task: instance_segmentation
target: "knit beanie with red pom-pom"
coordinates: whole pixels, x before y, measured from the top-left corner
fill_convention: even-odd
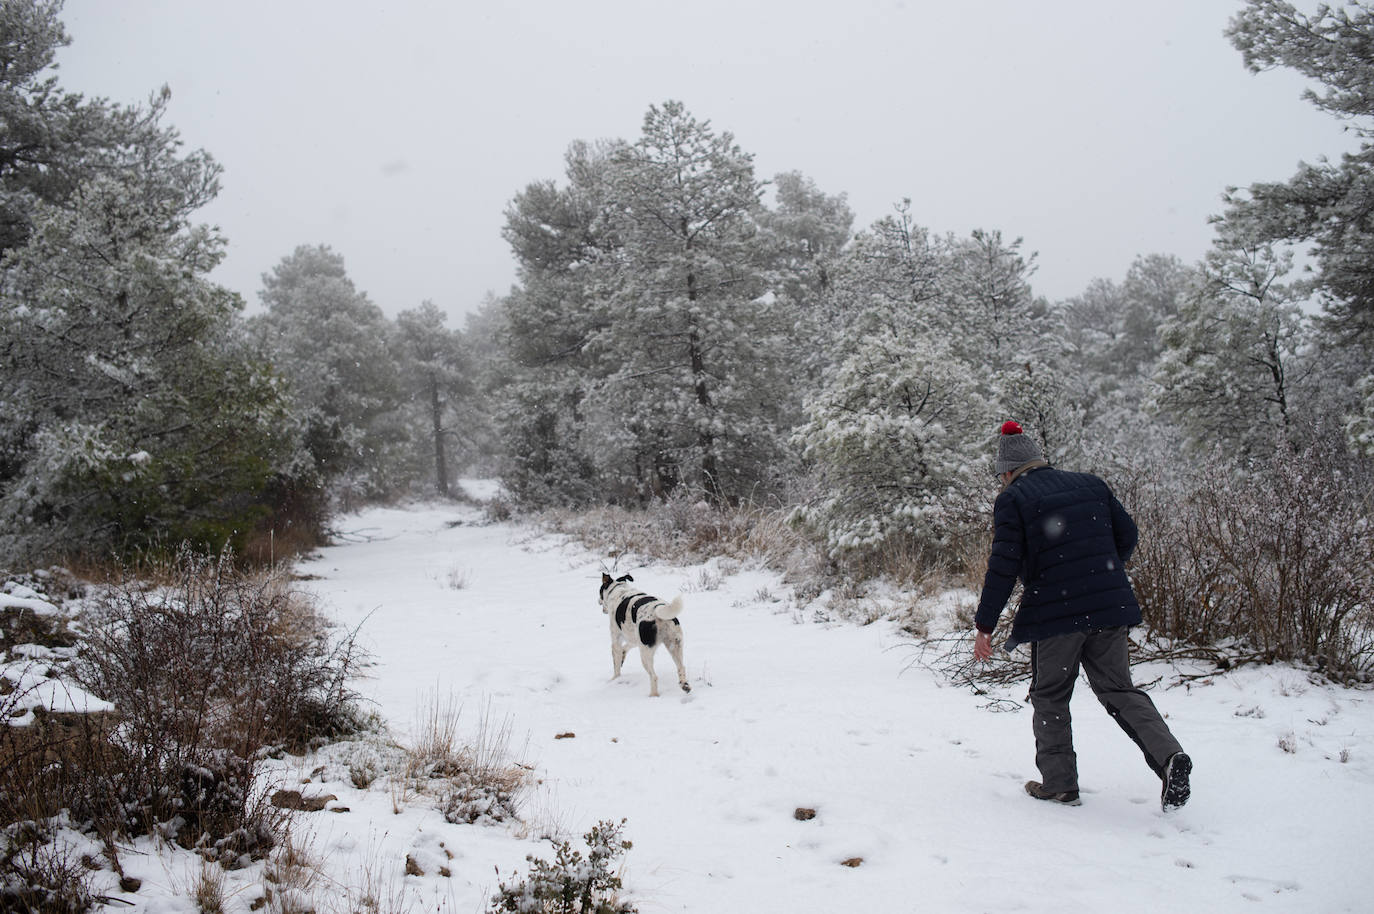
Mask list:
[[[995,464],[995,471],[999,476],[1003,473],[1012,472],[1033,461],[1044,461],[1043,451],[1028,435],[1024,434],[1022,427],[1013,420],[1007,420],[1001,427]]]

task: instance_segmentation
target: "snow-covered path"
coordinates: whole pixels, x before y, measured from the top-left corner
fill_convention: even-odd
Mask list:
[[[910,666],[912,648],[887,625],[803,624],[773,574],[747,568],[702,591],[702,568],[627,567],[644,589],[667,599],[686,588],[683,622],[691,695],[679,693],[666,651],[657,656],[663,698],[649,699],[646,677],[634,653],[612,683],[606,619],[596,602],[602,556],[514,525],[483,525],[473,508],[437,506],[371,510],[342,520],[350,540],[300,567],[326,613],[351,629],[377,662],[361,689],[402,736],[418,728],[435,696],[455,696],[470,724],[484,712],[512,725],[514,751],[544,780],[526,805],[525,816],[550,818],[574,836],[601,819],[627,819],[626,886],[643,912],[1040,911],[1366,911],[1374,909],[1374,874],[1366,864],[1374,800],[1374,694],[1316,687],[1292,669],[1245,671],[1210,684],[1152,692],[1196,763],[1193,802],[1166,817],[1158,808],[1158,785],[1135,749],[1082,686],[1074,702],[1084,805],[1074,810],[1036,803],[1021,792],[1033,769],[1029,713],[989,713],[981,699]],[[507,875],[530,853],[548,857],[548,847],[475,826],[454,826],[432,816],[420,822],[428,837],[401,841],[463,849],[441,889],[456,912],[481,911],[496,881],[493,862]],[[347,784],[329,784],[355,810],[329,821],[321,852],[413,826],[410,819],[391,821]],[[798,806],[817,810],[810,822],[793,818]]]

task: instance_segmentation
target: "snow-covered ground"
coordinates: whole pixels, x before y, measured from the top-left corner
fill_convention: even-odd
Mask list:
[[[667,653],[657,655],[663,697],[649,698],[647,678],[634,653],[613,683],[606,619],[596,601],[603,556],[514,524],[485,524],[473,507],[436,505],[367,511],[340,520],[343,541],[299,568],[327,614],[352,629],[376,663],[359,687],[403,741],[422,731],[436,704],[461,705],[460,730],[510,726],[512,754],[540,780],[524,802],[525,827],[448,825],[425,798],[315,775],[318,759],[290,762],[281,773],[349,811],[298,813],[295,830],[328,874],[311,889],[321,901],[372,880],[418,909],[477,912],[530,853],[551,859],[551,846],[532,836],[552,828],[575,839],[599,820],[626,820],[625,888],[642,912],[835,912],[1368,911],[1374,908],[1374,871],[1367,865],[1374,799],[1374,694],[1312,685],[1304,673],[1284,668],[1244,670],[1188,687],[1167,688],[1169,668],[1137,669],[1141,681],[1166,676],[1152,694],[1195,762],[1193,800],[1180,811],[1161,813],[1156,778],[1082,683],[1074,700],[1083,806],[1065,808],[1034,801],[1021,788],[1034,771],[1029,712],[993,713],[983,698],[946,684],[912,661],[912,647],[889,624],[811,623],[772,573],[747,567],[714,579],[719,568],[618,565],[647,591],[669,599],[682,590],[690,695],[678,692]],[[189,877],[147,859],[145,878],[165,885],[165,908],[190,910]],[[254,900],[246,890],[229,898],[230,910]],[[793,816],[800,806],[817,811],[808,822]],[[994,696],[1020,700],[1023,685]],[[407,855],[424,875],[404,875]]]

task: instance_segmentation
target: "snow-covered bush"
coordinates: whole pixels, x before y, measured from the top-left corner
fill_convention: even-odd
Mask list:
[[[733,507],[708,505],[702,493],[680,490],[672,496],[639,509],[605,507],[580,510],[548,510],[538,515],[538,522],[552,530],[575,538],[588,548],[617,562],[658,561],[695,565],[723,555],[736,560],[758,560],[783,571],[791,581],[823,576],[828,561],[817,542],[788,521],[791,509],[780,505],[771,507],[747,504]]]
[[[1351,447],[1366,457],[1374,458],[1374,373],[1360,380],[1357,390],[1360,401],[1359,411],[1347,418],[1346,432]]]
[[[401,766],[389,773],[395,787],[433,797],[446,820],[456,824],[493,824],[516,820],[522,792],[528,782],[528,769],[512,761],[510,742],[512,736],[510,719],[495,720],[488,709],[480,718],[473,733],[465,741],[459,738],[460,708],[450,701],[441,701],[437,697],[429,706],[419,740],[406,753]]]
[[[618,896],[623,883],[613,868],[620,855],[632,848],[632,843],[620,837],[624,824],[623,820],[619,824],[601,821],[582,837],[588,849],[586,857],[568,841],[555,841],[555,858],[552,863],[532,855],[526,856],[531,870],[525,878],[502,884],[487,909],[487,914],[514,912],[521,914],[632,914],[639,909]]]
[[[58,817],[50,821],[27,821],[10,824],[0,829],[0,910],[20,912],[53,912],[63,914],[75,914],[92,909],[96,903],[87,880],[88,869],[82,860],[82,852],[97,853],[91,842],[72,830],[65,818]]]
[[[116,727],[89,726],[60,747],[61,777],[55,804],[107,835],[136,835],[153,831],[227,865],[235,865],[273,845],[276,814],[254,780],[258,760],[281,747],[301,747],[351,730],[358,720],[348,681],[358,661],[349,638],[331,642],[324,620],[278,576],[250,576],[236,569],[226,554],[216,557],[184,553],[161,571],[162,585],[128,577],[89,596],[85,624],[90,630],[73,663],[73,677],[84,689],[113,703],[119,723]]]
[[[975,475],[989,452],[980,430],[988,426],[988,408],[979,394],[978,378],[940,342],[924,336],[899,335],[889,327],[878,327],[863,337],[856,349],[828,374],[824,388],[806,403],[808,419],[794,437],[824,479],[817,499],[798,514],[821,532],[833,558],[860,561],[891,551],[941,550],[969,516],[969,495],[986,487]]]
[[[1173,485],[1148,472],[1125,480],[1120,495],[1135,515],[1142,537],[1129,569],[1151,634],[1183,645],[1225,648],[1225,661],[1289,661],[1309,665],[1341,680],[1370,681],[1374,671],[1374,547],[1374,508],[1369,495],[1373,481],[1368,463],[1344,454],[1339,447],[1314,445],[1300,452],[1281,445],[1268,461],[1240,470],[1220,462]]]

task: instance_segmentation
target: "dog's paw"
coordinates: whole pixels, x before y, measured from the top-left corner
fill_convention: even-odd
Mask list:
[[[681,682],[680,685],[683,692],[691,692],[691,687],[689,683],[685,682]]]

